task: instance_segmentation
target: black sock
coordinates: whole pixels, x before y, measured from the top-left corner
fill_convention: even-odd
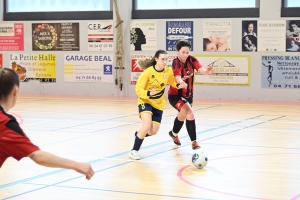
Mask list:
[[[132,150],[140,151],[139,150],[143,142],[143,139],[141,139],[137,136],[136,135],[134,145]]]
[[[148,137],[152,135],[149,135],[148,132],[145,137]],[[138,132],[138,131],[136,131],[135,134],[136,137]]]
[[[196,127],[195,120],[186,120],[186,125],[187,131],[191,140],[192,141],[196,140],[197,136],[196,138]]]
[[[173,130],[172,128],[173,133],[178,134],[182,127],[184,123],[184,121],[179,121],[177,116],[174,121]]]

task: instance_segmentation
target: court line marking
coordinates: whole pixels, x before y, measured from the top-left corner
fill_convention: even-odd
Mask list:
[[[183,173],[184,170],[191,166],[192,165],[188,165],[178,170],[177,175],[178,178],[183,182],[187,184],[195,187],[198,188],[215,193],[223,194],[231,196],[246,198],[251,199],[266,200],[268,199],[258,197],[254,197],[236,194],[234,194],[226,192],[216,190],[200,186],[189,181],[184,178]],[[245,157],[262,156],[272,156],[281,155],[292,154],[299,155],[300,153],[264,153],[262,154],[252,154],[240,155],[230,156],[212,159],[209,161],[221,160],[235,158]],[[276,172],[280,171],[281,172],[284,170],[273,170]]]
[[[203,141],[208,140],[213,138],[222,136],[234,132],[248,128],[265,123],[279,119],[280,119],[286,116],[281,116],[276,118],[268,120],[267,121],[246,127],[236,130],[232,131],[212,137],[201,140],[199,141]],[[1,189],[9,186],[6,185],[10,185],[10,186],[18,184],[23,183],[43,177],[48,176],[44,174],[45,175],[41,175],[34,177],[22,180],[8,184],[7,184],[0,186],[0,190]],[[168,141],[170,140],[166,141],[147,146],[140,149],[147,149],[152,147],[161,145],[162,144],[168,143],[171,141]],[[144,159],[160,154],[170,151],[174,150],[174,148],[165,151],[157,153],[147,156],[143,157]],[[111,158],[116,157],[127,154],[127,152],[122,152],[124,153],[121,153],[106,157],[107,158]],[[21,196],[23,194],[25,194],[36,191],[37,190],[45,188],[46,187],[41,187],[43,188],[40,188],[28,191],[24,193],[16,194],[19,196]],[[100,162],[104,160],[105,159],[98,159],[96,160],[88,162],[91,164]],[[55,174],[64,171],[66,171],[66,169],[62,169],[60,170],[54,171],[54,172],[50,174]],[[55,184],[58,184],[72,180],[83,176],[81,175],[82,176],[78,176],[72,179],[66,180]],[[123,163],[122,165],[134,162],[135,161],[131,161],[129,162]],[[251,118],[245,119],[247,120],[256,118],[259,116],[256,116]],[[181,148],[189,145],[191,144],[187,144],[182,146],[178,148]],[[234,122],[231,124],[233,124],[238,122]],[[187,136],[184,137],[188,137],[188,134]],[[50,185],[51,186],[46,186],[48,187],[52,186]],[[215,130],[215,129],[216,128],[212,129]],[[17,195],[13,196],[14,197]],[[10,198],[12,197],[7,197]]]
[[[300,150],[300,148],[293,148],[283,147],[267,146],[260,146],[248,145],[244,144],[246,145],[229,144],[225,144],[211,143],[200,143],[203,144],[213,145],[226,146],[235,146],[246,147],[261,148],[274,148],[278,149],[293,150]]]
[[[0,189],[2,189],[8,187],[25,182],[26,182],[37,179],[47,176],[65,171],[67,170],[65,169],[62,169],[58,170],[51,172],[39,175],[29,178],[24,179],[19,181],[14,182],[2,185],[0,185]],[[140,148],[143,149],[145,149],[150,148],[154,146],[157,146],[163,144],[172,142],[170,140],[166,140],[166,141],[161,142],[151,145],[144,147]],[[107,158],[112,158],[124,155],[125,155],[129,152],[122,152],[124,153],[120,153],[116,154],[106,157]],[[197,133],[197,134],[201,134],[216,130],[219,128],[213,128],[211,129],[206,130],[198,132]],[[98,159],[96,160],[88,162],[91,164],[100,161],[104,159]],[[187,138],[189,136],[187,135],[185,136],[181,137],[183,138]],[[238,122],[234,122],[230,124],[234,124]],[[46,145],[53,144],[55,143],[50,143]],[[82,136],[85,137],[87,136]],[[70,140],[65,140],[68,141]],[[58,141],[57,143],[59,143]],[[43,146],[45,146],[44,144]]]
[[[59,143],[63,142],[70,141],[78,139],[82,139],[83,138],[92,136],[100,134],[106,131],[109,131],[123,127],[141,123],[141,121],[138,121],[133,123],[117,126],[108,128],[100,130],[98,130],[90,132],[91,134],[86,135],[78,137],[65,139],[65,140],[58,141],[51,143],[49,143],[41,145],[41,146],[45,146]],[[195,111],[198,111],[211,108],[214,107],[218,107],[219,105],[215,106],[204,108],[198,109]],[[131,116],[138,115],[136,114],[131,114],[133,115],[122,116],[124,117],[118,117],[121,118]],[[111,120],[112,119],[105,119],[100,121],[103,122]],[[175,116],[173,115],[169,115],[166,117],[171,116]],[[251,117],[250,119],[252,119]],[[246,120],[248,120],[247,118]],[[94,121],[93,123],[95,123]],[[57,130],[59,130],[58,128]],[[52,129],[51,131],[53,131]],[[1,186],[0,188],[1,190]]]
[[[241,195],[234,195],[224,192],[222,192],[206,188],[202,187],[185,180],[182,175],[181,175],[184,170],[190,166],[186,166],[182,168],[178,171],[177,175],[181,181],[187,184],[195,187],[198,188],[212,192],[221,194],[226,195],[245,198],[251,199],[264,200],[271,200],[269,199],[259,198],[247,196]]]
[[[1,189],[12,186],[18,184],[34,180],[44,177],[52,175],[58,173],[66,171],[68,169],[61,169],[55,171],[39,175],[29,178],[24,179],[14,182],[2,185],[0,185],[0,189]],[[166,141],[161,142],[146,146],[147,147],[143,147],[140,149],[146,149],[172,142],[170,140],[166,140]],[[235,132],[243,129],[239,129],[237,130],[236,130],[225,133],[215,136],[201,140],[199,141],[205,141],[213,138],[218,137]],[[120,156],[126,155],[129,152],[124,152],[116,154],[106,157],[107,158],[114,158]],[[211,129],[206,130],[198,132],[197,133],[197,134],[201,134],[205,133],[219,129],[220,128],[213,128]],[[104,159],[97,159],[93,161],[88,162],[91,164],[99,162],[103,160]],[[238,122],[233,122],[229,124],[234,124],[239,122],[241,121],[236,121]],[[185,138],[190,137],[187,135],[180,138]],[[256,118],[257,116],[250,118],[249,118],[245,120]],[[180,147],[183,147],[191,144],[187,144]],[[159,153],[155,153],[157,154],[152,154],[154,155],[161,154]],[[265,122],[266,124],[269,120]],[[261,124],[260,122],[258,125]],[[167,151],[162,152],[163,153]],[[145,157],[146,158],[150,156]]]
[[[290,200],[296,200],[300,198],[300,194],[297,195]]]
[[[67,188],[74,189],[91,190],[103,191],[108,192],[123,193],[128,194],[141,195],[154,196],[163,197],[180,198],[192,199],[205,200],[213,200],[215,199],[198,198],[194,197],[178,196],[169,195],[159,194],[146,193],[136,192],[132,192],[116,190],[103,189],[97,188],[90,188],[82,187],[68,186],[64,186],[54,185],[53,187]],[[46,186],[46,184],[39,184],[29,183],[25,183],[23,184],[32,185],[37,185]]]
[[[43,186],[44,187],[37,188],[33,190],[29,190],[29,191],[18,194],[4,198],[3,200],[8,199],[9,199],[20,196],[26,194],[39,190],[60,184],[66,182],[80,178],[82,178],[82,175],[78,176],[77,176],[73,178],[58,182],[54,184]],[[121,164],[115,165],[111,167],[106,168],[96,171],[95,172],[95,173],[103,171],[114,168],[118,167],[122,165],[128,164],[129,163],[134,161],[128,161],[130,162],[126,162]]]

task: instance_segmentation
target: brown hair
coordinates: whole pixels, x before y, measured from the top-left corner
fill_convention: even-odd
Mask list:
[[[15,71],[11,69],[7,68],[0,68],[0,98],[6,98],[12,91],[15,85],[19,87],[19,77]]]
[[[151,66],[152,66],[156,65],[156,61],[155,58],[159,58],[160,54],[166,54],[168,53],[164,50],[160,50],[156,51],[156,52],[153,58],[151,59],[148,58],[144,59],[138,60],[136,64],[138,68],[139,67],[142,70],[144,70]]]

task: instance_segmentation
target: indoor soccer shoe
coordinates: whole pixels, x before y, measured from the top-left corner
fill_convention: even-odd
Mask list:
[[[181,143],[178,137],[179,136],[174,136],[171,130],[169,133],[169,135],[173,140],[174,143],[179,146],[181,145]]]
[[[129,155],[130,158],[136,160],[142,159],[141,158],[138,153],[139,152],[135,150],[131,150],[128,155]]]
[[[192,142],[192,149],[195,150],[202,148],[198,145],[198,144],[196,140]]]

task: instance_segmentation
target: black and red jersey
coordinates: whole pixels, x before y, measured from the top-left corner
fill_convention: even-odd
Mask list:
[[[35,151],[39,150],[39,147],[35,146],[25,134],[14,117],[13,116],[6,113],[0,105],[0,168],[4,162],[8,157],[12,157],[18,160],[23,159],[21,158],[26,157]]]
[[[171,86],[168,92],[168,95],[178,95],[187,98],[194,96],[193,95],[194,86],[193,88],[194,78],[194,72],[195,70],[198,71],[198,69],[202,67],[202,66],[198,60],[194,57],[189,55],[185,63],[183,63],[177,56],[177,58],[173,60],[172,67],[174,75],[175,76],[180,76],[187,84],[187,88],[185,89],[178,89]]]

